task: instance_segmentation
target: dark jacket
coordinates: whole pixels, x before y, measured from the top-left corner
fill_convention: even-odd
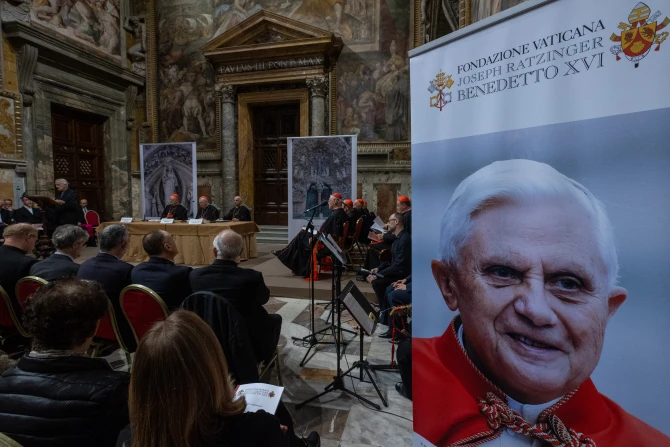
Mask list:
[[[361,210],[355,209],[351,209],[353,210],[349,213],[347,215],[349,223],[349,234],[353,237],[358,219],[363,217],[363,214]]]
[[[390,265],[386,265],[380,266],[378,273],[385,276],[394,277],[405,277],[411,274],[411,236],[403,229],[398,235],[391,248],[392,254],[392,260]]]
[[[59,200],[63,200],[65,203],[61,205],[57,205],[55,211],[57,225],[71,224],[76,226],[79,222],[80,207],[78,203],[76,192],[68,188],[65,191],[58,193],[56,198]]]
[[[114,372],[105,359],[81,357],[35,358],[25,355],[15,366],[0,376],[0,431],[27,447],[99,447],[114,446],[119,433],[129,422],[128,407],[129,374],[120,372]]]
[[[215,221],[219,219],[220,213],[218,209],[211,205],[204,209],[199,206],[196,216],[196,220],[201,218],[210,221]]]
[[[411,209],[407,211],[403,214],[405,219],[404,224],[404,229],[411,237]],[[383,233],[383,241],[390,245],[396,240],[396,236],[391,232]]]
[[[0,218],[2,219],[2,223],[9,225],[15,222],[14,215],[15,211],[8,210],[1,207],[0,212]]]
[[[160,217],[163,218],[168,218],[171,211],[172,211],[172,218],[176,220],[188,220],[188,211],[183,205],[179,204],[175,206],[169,205],[168,204],[165,208]]]
[[[368,236],[371,228],[374,223],[376,217],[376,213],[370,212],[365,208],[362,212],[362,216],[364,220],[363,224],[359,238],[359,242],[365,244],[369,244],[370,240]]]
[[[37,276],[49,282],[58,280],[70,276],[77,276],[80,266],[67,256],[54,253],[46,259],[35,264],[30,268],[30,276]]]
[[[133,284],[137,284],[145,286],[156,292],[171,309],[178,308],[186,297],[190,295],[192,292],[189,280],[189,275],[193,269],[191,267],[180,265],[176,265],[171,261],[157,257],[151,257],[148,261],[137,265],[133,269],[131,275],[131,280]]]
[[[33,213],[24,207],[22,207],[14,211],[14,218],[17,223],[40,224],[42,223],[41,210],[37,209],[32,209]]]
[[[337,208],[331,212],[331,214],[322,225],[319,230],[321,233],[326,234],[341,236],[343,235],[343,227],[344,223],[348,221],[348,217],[342,208]]]
[[[259,379],[257,365],[259,361],[254,354],[250,337],[244,319],[230,301],[212,292],[205,291],[195,293],[186,298],[180,307],[194,312],[204,320],[212,329],[223,349],[228,365],[229,371],[237,384],[257,383]]]
[[[234,261],[216,260],[212,265],[202,268],[193,270],[190,274],[190,282],[193,292],[206,291],[211,291],[230,301],[245,320],[257,359],[267,359],[276,346],[275,333],[275,322],[267,312],[263,306],[269,301],[270,293],[264,282],[262,273],[249,269],[240,268]]]
[[[17,248],[4,245],[0,247],[0,284],[5,290],[9,296],[17,310],[19,310],[15,295],[15,288],[18,281],[24,277],[29,276],[31,267],[39,261],[33,257],[27,256],[25,252]]]
[[[241,205],[238,207],[234,207],[229,210],[223,217],[224,220],[231,220],[236,217],[239,221],[251,221],[251,214],[249,209],[245,205]]]

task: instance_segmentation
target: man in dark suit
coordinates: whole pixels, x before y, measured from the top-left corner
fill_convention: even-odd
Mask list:
[[[173,193],[170,199],[170,203],[166,206],[160,217],[163,218],[169,218],[183,221],[188,220],[188,211],[180,202],[179,195]]]
[[[28,276],[31,268],[38,261],[33,257],[27,256],[27,253],[31,253],[34,249],[37,238],[37,230],[30,225],[21,223],[7,227],[5,233],[5,241],[4,245],[0,246],[0,284],[6,291],[13,303],[16,310],[18,310],[15,294],[16,283],[22,278]]]
[[[404,214],[397,212],[391,216],[388,223],[389,231],[392,231],[396,238],[391,248],[392,254],[392,260],[390,264],[385,264],[377,268],[371,270],[373,273],[367,277],[367,281],[371,283],[377,297],[381,313],[380,320],[382,324],[388,325],[388,303],[385,299],[385,295],[387,287],[394,282],[405,278],[411,274],[411,236],[404,229]],[[384,277],[378,277],[377,274]]]
[[[14,212],[14,218],[17,223],[25,223],[33,225],[41,226],[42,220],[41,214],[41,210],[34,208],[34,203],[29,199],[25,197],[21,198],[23,206]]]
[[[86,213],[89,212],[87,199],[81,199],[79,202],[79,207],[78,211],[79,219],[79,223],[84,224],[86,224]]]
[[[63,179],[57,179],[55,182],[55,186],[58,192],[56,198],[57,207],[55,209],[55,223],[58,225],[66,225],[64,224],[77,225],[79,222],[79,217],[80,209],[78,204],[77,195],[74,191],[70,189],[67,180]]]
[[[135,339],[131,329],[126,319],[119,317],[123,315],[120,305],[120,292],[127,286],[131,284],[131,272],[134,266],[121,260],[125,254],[129,244],[130,236],[126,226],[119,224],[107,226],[103,231],[99,239],[100,252],[94,257],[81,264],[77,274],[77,278],[95,281],[101,284],[115,311],[118,326],[126,346],[132,350],[135,346]]]
[[[216,259],[211,266],[193,270],[190,275],[190,283],[194,292],[205,291],[211,291],[229,300],[241,314],[245,321],[251,340],[257,361],[269,361],[272,357],[278,343],[282,320],[280,315],[269,315],[263,306],[269,301],[270,291],[266,286],[261,273],[251,269],[245,269],[238,267],[243,247],[243,239],[239,234],[231,230],[225,230],[216,236],[214,243],[214,251]]]
[[[60,225],[54,232],[52,238],[52,242],[57,251],[44,260],[37,263],[30,268],[30,276],[37,276],[47,281],[55,281],[70,276],[76,276],[80,267],[75,261],[81,254],[89,237],[88,233],[83,229],[75,225]]]
[[[379,256],[382,250],[391,248],[396,238],[392,231],[388,231],[382,235],[374,235],[374,233],[369,233],[368,237],[375,242],[370,245],[364,266],[367,269],[371,269],[374,267],[378,267],[380,263]],[[396,206],[397,210],[396,212],[403,214],[405,224],[404,229],[411,236],[411,201],[409,197],[403,195],[398,198]]]
[[[208,221],[216,221],[219,217],[220,213],[217,208],[210,204],[209,199],[205,196],[199,197],[199,208],[196,216],[196,220],[201,218]]]
[[[233,221],[235,222],[240,221],[251,221],[251,214],[249,208],[243,204],[243,200],[240,196],[236,196],[234,199],[235,206],[228,211],[223,217],[224,220]]]
[[[135,266],[131,274],[132,283],[146,286],[156,292],[171,309],[178,308],[184,300],[192,293],[189,278],[192,268],[187,266],[175,265],[174,260],[179,253],[178,249],[173,237],[168,232],[161,230],[156,230],[145,235],[142,242],[144,250],[151,257],[148,261]]]

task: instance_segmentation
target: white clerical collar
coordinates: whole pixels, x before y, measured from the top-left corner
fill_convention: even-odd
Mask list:
[[[558,402],[562,397],[562,396],[549,402],[535,405],[524,404],[513,399],[507,396],[507,403],[510,408],[522,416],[524,420],[531,424],[536,424],[538,421],[539,415],[546,409]],[[460,345],[465,349],[463,338],[463,324],[461,324],[457,334]]]

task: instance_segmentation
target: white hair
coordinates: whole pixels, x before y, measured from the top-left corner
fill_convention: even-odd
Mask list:
[[[60,178],[55,180],[55,183],[69,185],[68,181],[62,178]]]
[[[616,286],[618,275],[618,262],[612,227],[601,202],[596,199],[588,189],[576,181],[562,174],[547,164],[525,159],[496,161],[480,169],[462,181],[455,190],[448,204],[441,223],[441,238],[440,242],[441,256],[444,262],[456,265],[459,251],[466,242],[471,232],[473,215],[486,209],[504,203],[526,203],[532,200],[543,199],[561,199],[575,202],[587,212],[593,222],[597,245],[607,269],[609,288]]]
[[[224,230],[216,236],[213,242],[213,246],[217,252],[217,259],[226,260],[234,260],[241,254],[243,246],[243,239],[239,234],[232,230]]]

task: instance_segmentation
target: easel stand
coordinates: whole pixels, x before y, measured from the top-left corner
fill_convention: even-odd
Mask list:
[[[354,369],[360,366],[358,361],[353,367],[343,373],[341,367],[341,354],[340,356],[342,342],[341,341],[341,315],[339,302],[333,301],[333,310],[337,315],[337,332],[332,328],[335,335],[336,357],[336,368],[337,374],[331,383],[325,387],[324,391],[310,398],[303,402],[296,405],[296,409],[300,409],[305,405],[333,391],[341,391],[366,403],[380,411],[380,406],[345,387],[344,379]],[[339,292],[339,286],[341,274],[343,267],[339,261],[334,261],[333,269],[333,273],[337,278],[337,284],[336,291]],[[363,339],[361,330],[361,359],[362,357],[362,349]],[[380,392],[375,383],[378,394]],[[339,293],[333,296],[339,297]]]

